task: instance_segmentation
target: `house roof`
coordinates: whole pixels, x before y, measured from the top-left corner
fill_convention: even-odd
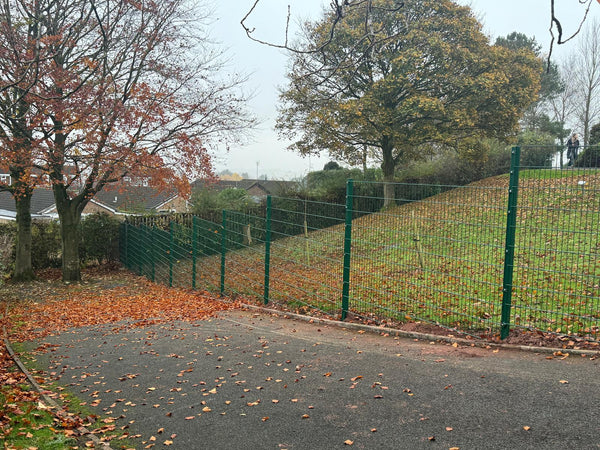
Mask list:
[[[270,180],[245,179],[237,181],[229,180],[219,180],[213,183],[200,179],[192,182],[192,189],[198,189],[207,188],[218,192],[232,188],[242,189],[249,191],[254,188],[259,189],[265,192],[265,195],[277,195],[282,192],[285,188],[298,186],[298,183],[294,181]]]
[[[165,203],[174,198],[179,194],[175,191],[171,191],[161,192],[154,188],[149,186],[121,186],[120,188],[112,187],[106,188],[94,196],[95,201],[109,208],[120,211],[129,211],[138,209],[149,210],[157,209]]]
[[[119,189],[111,187],[98,193],[91,201],[115,213],[121,211],[144,210],[155,210],[178,195],[176,191],[164,192],[160,192],[154,188],[146,186],[124,186]],[[31,213],[33,218],[50,217],[55,213],[55,205],[54,196],[52,190],[47,188],[36,188],[33,193],[31,203]],[[0,218],[14,220],[16,217],[16,206],[15,201],[11,193],[3,190],[0,194]]]
[[[51,189],[43,188],[38,188],[33,191],[31,202],[31,212],[32,216],[41,216],[45,215],[45,212],[54,205],[54,197]],[[10,192],[6,191],[2,191],[0,194],[0,210],[3,210],[6,214],[13,213],[16,217],[16,204],[14,198]]]

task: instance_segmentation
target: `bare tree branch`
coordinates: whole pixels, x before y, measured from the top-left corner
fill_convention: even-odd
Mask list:
[[[569,41],[579,34],[587,18],[591,6],[594,0],[578,0],[580,5],[586,5],[584,16],[579,23],[577,30],[568,37],[563,39],[563,28],[561,22],[555,12],[555,0],[550,0],[551,18],[550,26],[549,30],[551,37],[550,47],[547,59],[548,72],[550,69],[550,60],[552,55],[555,38],[557,45],[562,45]],[[553,33],[556,28],[557,36]]]
[[[247,21],[254,12],[261,0],[256,0],[251,8],[242,19],[240,23],[249,38],[258,43],[272,47],[287,50],[296,53],[304,54],[320,52],[325,47],[331,43],[336,29],[340,22],[346,15],[352,11],[365,7],[364,17],[365,27],[365,38],[372,37],[375,33],[371,28],[370,16],[373,9],[373,0],[331,0],[327,14],[331,17],[329,31],[326,39],[317,46],[306,48],[290,44],[289,27],[291,16],[291,6],[288,4],[288,10],[285,29],[284,42],[280,44],[254,37],[255,28],[247,25]],[[389,12],[396,12],[404,6],[404,1],[398,1],[396,5],[392,8],[384,9]]]

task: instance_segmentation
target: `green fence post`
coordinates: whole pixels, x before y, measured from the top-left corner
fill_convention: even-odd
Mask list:
[[[143,275],[142,254],[143,242],[142,233],[142,229],[140,228],[136,228],[136,250],[135,252],[138,263],[138,275]]]
[[[511,153],[511,164],[509,186],[505,249],[502,305],[501,320],[501,339],[505,339],[508,335],[510,330],[510,325],[514,264],[514,255],[516,235],[516,226],[519,179],[520,153],[520,147],[513,147]]]
[[[149,227],[148,229],[150,233],[150,244],[151,272],[151,276],[152,282],[155,282],[156,274],[155,262],[156,256],[155,258],[156,253],[155,248],[155,230],[153,227]]]
[[[129,244],[128,228],[129,224],[126,222],[123,223],[124,227],[124,258],[123,264],[130,269],[129,254],[128,250]]]
[[[264,290],[264,305],[268,304],[269,299],[270,279],[270,255],[271,233],[271,221],[272,199],[268,194],[266,202],[266,218],[265,229],[266,233],[265,240],[265,257]]]
[[[198,228],[197,217],[193,215],[192,220],[192,289],[196,290],[196,274],[197,252],[197,240]]]
[[[223,296],[225,289],[225,280],[226,258],[226,247],[227,249],[226,240],[227,210],[222,210],[221,245],[221,265],[220,288],[220,295]]]
[[[175,224],[172,220],[169,224],[170,235],[169,250],[169,287],[172,287],[173,283],[173,264],[174,242],[174,228]]]
[[[346,203],[345,216],[345,226],[344,249],[343,272],[342,306],[341,316],[341,320],[345,320],[347,316],[349,305],[350,275],[352,228],[353,204],[353,180],[349,179],[347,182]]]

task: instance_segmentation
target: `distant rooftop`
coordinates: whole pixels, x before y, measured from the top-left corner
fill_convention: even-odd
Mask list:
[[[54,196],[51,189],[43,188],[38,188],[34,190],[31,201],[31,210],[32,218],[47,217],[46,213],[54,204]],[[16,204],[13,195],[7,191],[2,191],[0,194],[0,216],[5,217],[16,217]]]

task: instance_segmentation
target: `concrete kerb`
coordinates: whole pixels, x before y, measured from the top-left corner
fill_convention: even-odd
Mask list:
[[[592,356],[600,356],[600,350],[570,349],[507,344],[477,340],[472,340],[450,336],[437,335],[424,333],[403,331],[398,329],[334,320],[302,315],[295,313],[282,311],[249,304],[242,304],[246,308],[280,316],[292,318],[303,321],[314,323],[324,324],[350,330],[361,330],[375,334],[381,335],[383,333],[395,336],[426,341],[438,341],[450,343],[455,343],[467,346],[474,346],[484,348],[492,348],[523,351],[538,353],[551,354],[559,352],[577,355]]]
[[[6,348],[10,356],[21,371],[27,378],[29,382],[40,395],[49,409],[54,409],[56,415],[67,420],[68,416],[62,410],[60,406],[50,397],[46,394],[44,389],[40,386],[29,372],[13,349],[7,337],[7,334],[5,326],[3,326],[3,340]],[[85,427],[79,427],[75,429],[79,432],[79,436],[89,438],[94,444],[95,448],[101,448],[104,450],[112,450],[111,446],[105,442],[102,441]]]

